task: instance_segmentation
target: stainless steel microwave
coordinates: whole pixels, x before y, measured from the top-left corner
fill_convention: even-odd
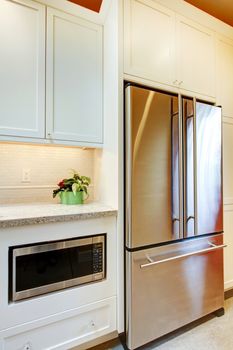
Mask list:
[[[23,246],[10,247],[9,252],[9,260],[10,264],[9,269],[10,274],[9,283],[9,300],[15,301],[71,287],[101,280],[105,278],[106,270],[105,262],[106,244],[106,234],[100,234],[91,236],[65,240],[49,242]]]

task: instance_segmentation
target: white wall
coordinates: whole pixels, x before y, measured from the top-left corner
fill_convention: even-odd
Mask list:
[[[15,203],[40,202],[49,202],[56,203],[58,199],[52,199],[52,191],[60,180],[71,175],[70,169],[74,169],[83,175],[90,176],[92,180],[92,185],[90,189],[91,198],[93,198],[94,174],[94,149],[89,149],[85,150],[75,147],[66,147],[22,144],[10,143],[0,143],[0,204]],[[22,175],[23,169],[30,169],[31,177],[31,183],[22,183]]]

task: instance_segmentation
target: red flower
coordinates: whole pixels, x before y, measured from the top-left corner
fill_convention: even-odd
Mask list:
[[[64,181],[63,180],[59,182],[58,185],[61,189],[62,188],[64,187]]]

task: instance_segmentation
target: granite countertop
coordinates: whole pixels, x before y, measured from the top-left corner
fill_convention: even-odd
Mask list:
[[[0,205],[0,228],[13,227],[25,225],[48,223],[71,221],[72,220],[82,220],[86,219],[104,217],[108,216],[117,215],[117,210],[97,202],[94,203],[78,205],[48,204],[44,203],[22,204]]]

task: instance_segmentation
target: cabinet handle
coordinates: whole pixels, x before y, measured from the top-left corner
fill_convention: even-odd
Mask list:
[[[179,85],[183,84],[183,81],[180,81],[178,85],[181,86]]]
[[[177,78],[176,80],[172,81],[174,82],[172,83],[176,85],[178,82]]]

